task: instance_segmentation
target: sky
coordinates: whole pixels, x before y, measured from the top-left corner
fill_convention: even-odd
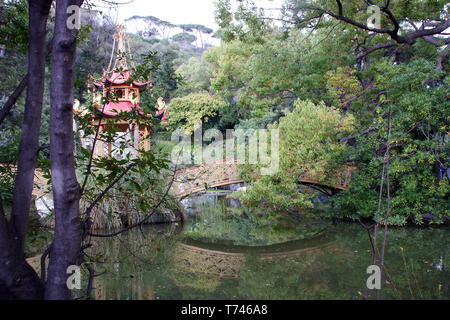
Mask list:
[[[128,4],[121,5],[118,10],[113,10],[110,15],[120,23],[130,17],[135,15],[142,16],[154,16],[160,19],[168,21],[174,24],[201,24],[216,30],[218,27],[214,19],[214,13],[215,9],[213,0],[135,0]],[[281,7],[283,0],[256,0],[257,6],[262,6],[268,8],[277,7]],[[116,0],[117,2],[126,3],[132,0]],[[107,13],[109,9],[99,9]]]

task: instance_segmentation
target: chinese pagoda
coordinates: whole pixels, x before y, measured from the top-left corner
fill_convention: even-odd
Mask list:
[[[136,157],[139,150],[150,151],[150,138],[153,132],[148,126],[140,126],[138,121],[120,120],[119,115],[123,113],[133,113],[138,116],[149,118],[153,117],[151,114],[144,114],[140,104],[140,94],[143,89],[152,87],[152,80],[140,82],[133,79],[132,72],[129,68],[127,59],[131,52],[124,26],[120,25],[117,29],[114,39],[109,65],[100,79],[96,79],[92,78],[93,105],[94,109],[92,123],[93,128],[99,126],[100,133],[113,123],[115,129],[118,129],[118,138],[113,142],[107,143],[98,138],[95,146],[94,155],[98,157],[109,156],[117,156],[112,153],[116,144],[126,143],[127,148],[124,153],[132,152]],[[157,107],[158,111],[154,118],[158,121],[168,123],[167,111],[164,103],[160,97]],[[82,114],[87,111],[75,106],[74,111],[76,113]],[[89,137],[87,140],[83,141],[84,145],[91,144],[93,137]],[[91,86],[88,82],[88,90],[91,91]]]

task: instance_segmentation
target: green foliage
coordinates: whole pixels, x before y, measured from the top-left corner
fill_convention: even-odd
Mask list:
[[[327,91],[327,72],[340,65],[346,64],[349,59],[342,54],[342,50],[347,46],[345,39],[348,35],[343,34],[332,28],[324,28],[309,36],[298,30],[292,30],[286,34],[273,30],[264,34],[264,43],[254,43],[245,41],[235,40],[222,44],[221,47],[209,49],[204,55],[205,59],[209,62],[212,75],[211,84],[211,90],[215,91],[231,104],[235,102],[238,107],[238,117],[245,119],[263,117],[266,113],[275,112],[280,112],[285,109],[292,109],[294,101],[298,98],[309,99],[317,103],[321,101],[333,104],[333,99]]]
[[[248,130],[252,129],[254,130],[263,129],[267,128],[267,126],[280,118],[281,114],[282,113],[278,113],[271,112],[267,113],[262,117],[260,118],[254,118],[243,120],[242,120],[237,124],[235,128],[237,129]]]
[[[170,121],[170,125],[172,129],[180,128],[192,134],[196,128],[195,125],[200,122],[208,123],[210,119],[216,116],[220,110],[224,109],[227,105],[220,97],[205,92],[203,93],[192,93],[181,98],[174,98],[168,106],[168,110]]]
[[[212,29],[199,24],[179,24],[181,25],[177,25],[185,31],[190,31],[197,30],[204,33],[209,34],[213,33],[213,31]]]
[[[28,34],[28,1],[22,0],[6,1],[0,0],[0,84],[0,108],[5,103],[8,96],[12,93],[27,71]],[[21,120],[21,114],[23,111],[24,99],[19,97],[16,108],[6,120],[3,126],[16,126]]]
[[[448,180],[438,180],[437,173],[439,166],[448,167],[448,63],[444,60],[442,73],[436,71],[436,61],[444,52],[423,39],[419,39],[410,46],[399,46],[392,49],[375,51],[363,59],[356,59],[356,55],[374,45],[392,40],[387,34],[373,34],[350,24],[334,19],[318,18],[319,9],[339,12],[336,2],[321,0],[308,1],[288,0],[282,14],[283,26],[276,27],[268,22],[262,25],[264,14],[254,9],[255,2],[224,0],[217,2],[216,19],[220,27],[219,34],[224,42],[219,48],[213,48],[204,53],[212,73],[211,88],[227,101],[236,103],[241,127],[265,126],[270,115],[293,109],[295,100],[299,98],[336,107],[355,118],[354,125],[359,133],[349,136],[344,141],[351,143],[341,152],[342,159],[337,161],[360,165],[361,170],[352,183],[352,189],[335,199],[342,212],[336,214],[351,217],[374,217],[377,208],[379,183],[384,153],[389,107],[393,110],[392,156],[390,171],[393,210],[390,223],[400,225],[410,221],[422,224],[422,214],[432,214],[437,222],[448,216]],[[267,177],[262,178],[252,172],[246,178],[259,187],[245,196],[255,205],[261,200],[279,203],[287,207],[293,204],[284,199],[297,199],[298,187],[291,183],[271,185]],[[445,1],[403,1],[390,3],[389,8],[398,21],[405,19],[412,21],[443,19]],[[345,16],[361,23],[366,23],[368,16],[366,2],[350,1],[345,6]],[[307,135],[297,136],[289,142],[301,151],[297,144],[315,144],[319,148],[328,133],[324,133],[322,141],[316,141]],[[290,169],[308,167],[308,159],[299,155],[286,161],[298,160]],[[383,11],[381,21],[383,28],[394,29],[393,20]],[[404,35],[414,30],[410,23],[400,24],[400,34]],[[323,166],[319,171],[330,169]],[[279,181],[290,181],[284,177]],[[385,60],[383,56],[393,56]]]
[[[210,80],[211,74],[208,63],[203,59],[199,59],[192,57],[187,61],[189,62],[183,64],[177,69],[176,73],[182,77],[183,81],[183,85],[178,88],[177,95],[181,96],[196,92],[203,91],[207,91],[210,87]]]
[[[17,161],[17,152],[20,139],[20,135],[13,129],[11,130],[4,130],[0,131],[0,146],[1,144],[0,153],[0,193],[1,199],[4,204],[12,204],[14,184],[15,174],[16,176],[16,170],[12,167]]]
[[[82,27],[84,31],[79,36],[79,41],[77,45],[77,59],[75,67],[75,96],[82,104],[86,102],[83,96],[87,90],[87,79],[91,76],[102,75],[103,70],[107,68],[111,53],[113,41],[112,35],[115,33],[115,25],[105,16],[102,17],[95,12],[87,12],[87,14],[82,16]]]
[[[333,183],[333,178],[345,162],[347,147],[339,142],[340,137],[351,132],[353,128],[354,118],[349,115],[342,115],[338,110],[326,107],[323,103],[316,105],[309,101],[297,100],[293,111],[280,119],[279,124],[269,125],[268,129],[279,129],[280,142],[279,149],[279,171],[271,176],[260,176],[259,171],[259,166],[244,166],[240,168],[244,179],[252,182],[246,193],[239,195],[246,205],[258,206],[262,202],[264,206],[277,210],[285,210],[312,207],[310,200],[315,194],[307,192],[299,192],[299,176],[307,172],[318,177],[320,182],[327,184]]]
[[[257,9],[254,1],[250,0],[241,1],[225,0],[218,0],[216,3],[216,10],[215,14],[216,20],[220,28],[217,34],[224,41],[240,40],[247,42],[263,42],[262,37],[270,28],[269,23],[264,18],[264,14]],[[232,12],[233,5],[236,5],[236,10]]]
[[[347,107],[350,101],[354,97],[355,93],[361,92],[361,86],[357,78],[354,74],[354,70],[348,67],[344,68],[338,67],[336,71],[329,71],[327,74],[328,79],[327,82],[327,87],[328,91],[336,105],[340,106],[343,108]]]
[[[109,160],[95,161],[91,181],[88,185],[80,204],[80,210],[83,212],[93,203],[100,192],[110,185],[112,181],[125,171],[129,164],[136,162],[136,166],[125,175],[101,200],[95,207],[92,213],[92,217],[95,227],[106,228],[111,230],[140,222],[151,214],[150,222],[156,217],[165,215],[169,212],[174,212],[182,210],[177,201],[170,197],[163,198],[168,187],[166,177],[171,175],[164,155],[155,155],[148,153],[141,153],[139,160],[132,160],[128,159],[121,161]],[[85,174],[81,166],[79,172],[81,177]],[[155,209],[160,202],[159,208]]]
[[[170,38],[174,41],[179,42],[184,42],[191,43],[197,40],[195,36],[188,33],[179,33],[175,35]]]
[[[438,170],[440,162],[444,164],[448,161],[448,124],[449,118],[448,85],[432,85],[443,75],[436,71],[433,63],[422,59],[416,59],[407,64],[394,65],[387,60],[382,61],[374,67],[378,87],[387,89],[382,104],[377,110],[371,126],[375,132],[369,135],[363,135],[358,138],[358,147],[351,150],[351,157],[361,165],[361,172],[352,182],[350,189],[338,196],[335,202],[342,215],[348,216],[375,217],[377,211],[379,186],[385,148],[389,107],[392,107],[392,123],[390,171],[391,211],[390,224],[402,225],[409,221],[419,224],[423,223],[422,214],[434,216],[434,221],[438,223],[449,217],[448,197],[450,190],[449,179],[438,179]],[[382,213],[385,217],[386,208],[384,200]]]
[[[245,63],[251,53],[251,46],[245,44],[240,42],[232,42],[232,43],[209,49],[204,55],[205,59],[210,65],[211,71],[212,73],[211,86],[212,91],[218,92],[223,98],[230,102],[233,100],[234,94],[233,90],[238,88],[243,85],[241,73],[245,71]]]
[[[176,67],[174,61],[177,57],[177,53],[169,48],[167,51],[158,53],[158,57],[160,61],[160,65],[158,69],[155,73],[153,83],[153,89],[152,87],[154,97],[163,97],[166,101],[172,99],[174,91],[178,88],[178,83],[181,79],[175,72]]]
[[[13,49],[21,53],[26,53],[28,50],[28,1],[22,0],[7,1],[3,0],[0,3],[0,46],[3,45],[9,49]]]

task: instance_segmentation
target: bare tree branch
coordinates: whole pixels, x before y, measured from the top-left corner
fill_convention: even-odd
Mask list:
[[[438,71],[442,71],[443,67],[443,63],[446,61],[447,61],[450,56],[450,45],[447,45],[447,46],[438,58],[437,65],[436,67]]]
[[[362,52],[357,55],[357,59],[361,59],[365,57],[371,53],[381,49],[384,49],[395,46],[398,44],[394,41],[389,41],[391,42],[384,43],[380,43],[376,45],[375,45],[368,49]]]
[[[125,176],[131,169],[137,165],[137,163],[130,163],[126,168],[121,174],[102,191],[87,209],[85,215],[86,216],[85,221],[85,229],[83,234],[83,238],[85,238],[89,231],[91,227],[92,223],[90,217],[91,217],[91,213],[93,209],[104,196]]]
[[[390,204],[390,176],[389,172],[390,156],[390,147],[391,149],[390,141],[392,121],[392,105],[390,108],[388,131],[387,147],[386,156],[387,156],[385,165],[386,173],[386,178],[387,200],[387,211],[385,219],[383,238],[380,261],[380,283],[382,278],[384,265],[384,258],[386,243],[387,233],[389,222],[388,220],[390,216],[391,211]],[[380,288],[377,291],[377,301],[380,297]],[[377,221],[375,232],[379,231],[377,228],[380,221]]]
[[[338,8],[338,13],[318,7],[310,6],[299,6],[294,9],[299,10],[310,10],[319,12],[322,14],[326,14],[338,20],[343,21],[358,28],[371,32],[389,35],[393,41],[378,44],[359,54],[358,57],[360,59],[371,53],[380,49],[388,48],[396,45],[397,44],[407,44],[411,45],[419,38],[429,37],[443,32],[450,27],[450,21],[448,20],[441,23],[437,23],[429,24],[423,23],[423,29],[417,29],[405,35],[399,35],[400,28],[400,24],[389,8],[390,1],[386,1],[384,6],[380,8],[387,16],[394,26],[393,29],[381,28],[374,28],[349,18],[343,15],[343,7],[340,0],[336,0]],[[435,38],[428,42],[443,45]],[[367,0],[365,1],[370,5],[375,5],[373,1]],[[443,43],[447,44],[448,39],[442,39]],[[425,26],[432,26],[432,29],[425,29]]]
[[[428,42],[438,47],[445,45],[450,43],[450,38],[439,38],[431,36],[424,36],[423,39]]]
[[[18,99],[27,85],[28,79],[28,73],[21,81],[17,87],[12,94],[11,94],[1,110],[0,111],[0,125],[4,121],[6,117],[12,109]]]
[[[338,7],[338,14],[339,16],[343,16],[343,7],[340,1],[341,0],[336,0]]]
[[[126,232],[140,226],[146,223],[153,215],[160,206],[165,200],[170,190],[175,178],[176,174],[176,167],[175,169],[170,182],[164,194],[161,198],[159,202],[157,204],[152,210],[150,214],[148,214],[145,218],[138,222],[134,224],[116,232],[108,234],[96,234],[89,232],[88,233],[89,236],[102,238],[113,237],[125,232]]]
[[[92,168],[92,164],[95,150],[96,144],[97,143],[103,117],[101,116],[98,123],[92,147],[89,161],[88,166],[86,170],[85,176],[81,189],[80,195],[82,196],[85,190]],[[103,114],[105,107],[107,103],[104,103],[102,109],[101,114]],[[107,97],[109,97],[109,88],[107,92]]]
[[[23,91],[26,87],[28,82],[28,72],[21,81],[14,91],[9,97],[0,111],[0,125],[2,124],[6,117],[12,109],[14,106],[17,100],[21,95]],[[47,58],[50,54],[52,50],[52,39],[47,45],[46,54]]]

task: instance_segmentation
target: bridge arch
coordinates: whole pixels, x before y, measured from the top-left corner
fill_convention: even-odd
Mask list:
[[[216,161],[192,166],[177,170],[175,173],[175,178],[172,187],[172,192],[177,198],[181,199],[193,194],[206,190],[206,189],[238,183],[243,183],[244,181],[239,175],[237,159],[224,159]],[[321,191],[324,189],[330,189],[336,192],[347,190],[349,186],[354,171],[359,169],[354,166],[348,166],[333,179],[333,183],[325,184],[319,180],[319,175],[306,172],[299,177],[299,182],[303,184],[311,186]]]

